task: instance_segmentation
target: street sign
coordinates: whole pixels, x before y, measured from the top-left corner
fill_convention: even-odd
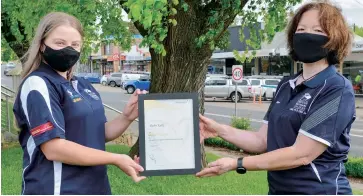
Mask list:
[[[243,79],[243,66],[241,65],[233,65],[232,68],[232,78],[235,83],[242,83]]]
[[[235,103],[235,117],[237,117],[237,103],[242,97],[240,92],[238,92],[237,83],[242,83],[243,79],[243,66],[241,65],[233,65],[232,68],[232,78],[235,83],[234,101]]]

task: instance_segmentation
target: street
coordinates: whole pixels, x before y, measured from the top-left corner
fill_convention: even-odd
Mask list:
[[[220,123],[226,124],[230,124],[232,116],[234,115],[234,103],[227,101],[222,100],[216,101],[208,101],[208,99],[205,103],[205,109],[206,107],[205,115],[210,118]],[[253,104],[253,101],[245,100],[240,103],[236,104],[238,105],[237,115],[240,117],[245,117],[250,118],[251,122],[251,126],[253,130],[257,130],[263,122],[262,120],[268,107],[269,102],[261,104]],[[99,85],[94,85],[100,94],[104,103],[118,110],[122,111],[127,102],[130,95],[126,94],[126,92],[120,88],[116,88],[103,86]],[[353,125],[353,127],[350,134],[351,138],[351,142],[350,155],[355,156],[363,156],[363,120],[356,120]]]
[[[8,87],[8,88],[13,89],[13,85],[12,78],[13,77],[4,75],[4,70],[5,66],[1,66],[1,85]]]

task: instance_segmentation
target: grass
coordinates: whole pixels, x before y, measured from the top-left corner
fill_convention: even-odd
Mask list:
[[[358,190],[353,190],[353,195],[363,195],[363,192]]]
[[[124,173],[114,166],[108,166],[108,173],[113,195],[114,194],[123,195],[135,194],[139,195],[148,194],[159,195],[170,194],[186,195],[184,194],[193,195],[197,194],[200,195],[207,194],[211,195],[218,194],[249,194],[266,195],[268,191],[267,182],[267,176],[266,172],[251,172],[244,175],[239,175],[234,172],[231,172],[221,176],[212,178],[206,178],[200,179],[193,176],[169,176],[151,177],[137,184],[132,181],[130,177],[126,176]],[[1,171],[1,193],[4,195],[17,195],[21,193],[21,179],[22,171],[21,167],[22,163],[22,151],[20,147],[11,147],[13,148],[3,149],[1,155],[2,160]],[[107,151],[118,153],[127,153],[129,149],[128,147],[117,145],[107,145]],[[209,161],[217,159],[218,157],[212,154],[207,155]]]
[[[268,191],[266,172],[250,172],[244,175],[239,175],[233,172],[230,172],[221,176],[210,178],[203,178],[199,179],[193,176],[169,176],[151,177],[137,184],[132,181],[130,177],[126,176],[124,173],[114,166],[108,166],[108,174],[113,194],[132,195],[186,195],[238,195],[242,194],[249,195],[266,195]],[[2,173],[1,180],[1,193],[4,195],[12,195],[20,194],[21,190],[21,178],[22,172],[21,168],[22,160],[22,149],[18,146],[3,149],[1,154],[2,162],[1,169]],[[128,153],[129,147],[118,145],[107,145],[107,151],[117,153]],[[207,154],[208,161],[212,161],[218,158],[220,158],[212,154]],[[363,193],[354,189],[353,193],[359,195]]]

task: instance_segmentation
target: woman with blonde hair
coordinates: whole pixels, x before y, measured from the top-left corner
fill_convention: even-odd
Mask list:
[[[54,194],[111,194],[106,165],[111,164],[118,167],[136,182],[145,179],[137,174],[144,169],[138,164],[137,158],[133,159],[126,155],[105,152],[105,143],[119,137],[127,128],[134,119],[138,117],[137,104],[138,94],[145,93],[138,90],[132,95],[124,110],[123,114],[111,121],[107,122],[100,95],[92,85],[86,80],[72,76],[72,70],[79,58],[82,46],[83,32],[82,27],[78,19],[65,13],[55,12],[48,14],[41,20],[30,48],[26,55],[23,72],[23,79],[14,106],[14,112],[20,130],[19,141],[23,150],[23,165],[22,194],[35,194],[39,195]]]
[[[236,145],[245,151],[261,154],[237,159],[225,158],[212,162],[210,166],[196,175],[200,177],[219,175],[235,169],[238,174],[243,174],[249,171],[264,170],[268,171],[269,194],[287,195],[300,194],[318,195],[353,194],[345,171],[344,164],[347,160],[350,144],[350,139],[349,135],[351,126],[355,119],[355,100],[352,85],[344,76],[337,72],[336,67],[342,63],[350,51],[352,35],[339,9],[327,1],[309,2],[302,6],[292,18],[287,30],[287,39],[291,57],[295,60],[303,63],[303,70],[297,74],[281,81],[277,88],[275,96],[264,118],[264,123],[257,132],[243,131],[224,125],[219,124],[208,118],[201,116],[201,134],[204,138],[218,135],[228,141]]]

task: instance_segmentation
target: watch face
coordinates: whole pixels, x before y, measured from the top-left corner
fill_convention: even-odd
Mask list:
[[[241,174],[245,174],[246,172],[247,171],[243,168],[237,168],[237,173]]]

